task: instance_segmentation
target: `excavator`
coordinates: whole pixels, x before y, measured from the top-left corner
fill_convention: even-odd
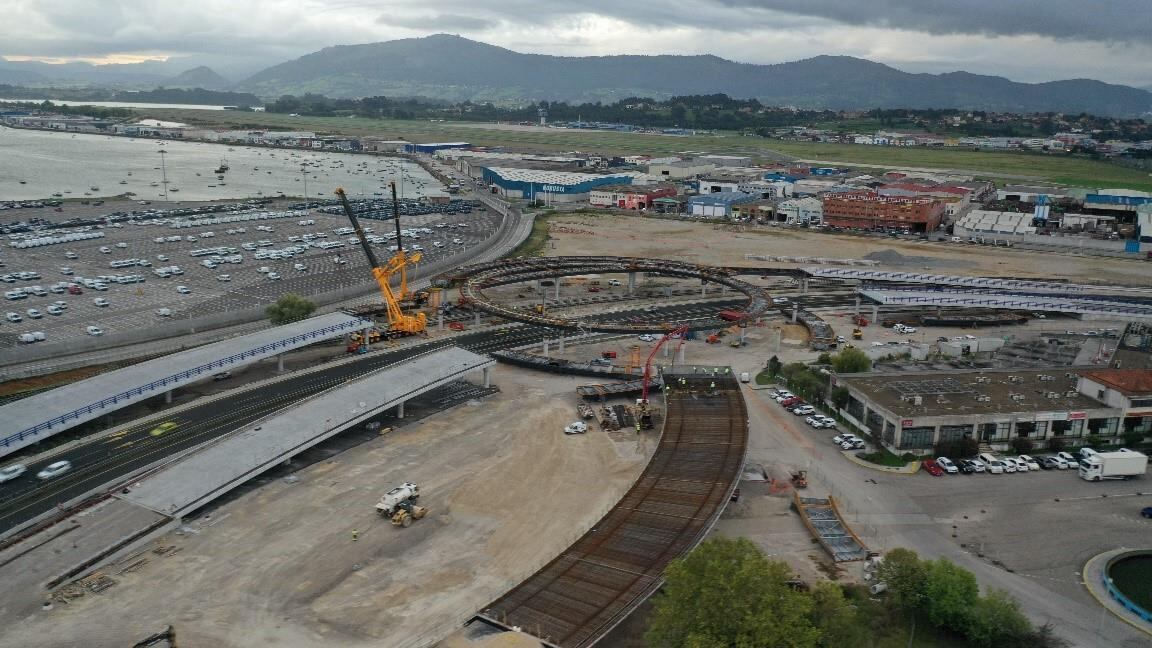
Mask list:
[[[683,340],[689,329],[688,325],[682,325],[670,331],[660,338],[650,353],[645,363],[643,373],[641,398],[637,400],[636,406],[637,418],[640,428],[649,429],[653,427],[652,413],[648,397],[652,374],[652,361],[658,351],[667,341],[675,339],[681,340],[683,346]]]
[[[338,187],[335,192],[339,197],[343,208],[368,259],[374,277],[383,295],[389,327],[386,337],[391,338],[420,334],[426,332],[427,318],[423,312],[405,313],[402,308],[402,301],[412,298],[408,291],[407,280],[407,266],[418,264],[423,256],[418,252],[409,255],[403,247],[399,217],[399,205],[394,181],[391,188],[396,236],[397,252],[385,264],[381,264],[370,245],[343,189]],[[391,285],[391,278],[398,272],[400,276],[399,292],[394,291]]]

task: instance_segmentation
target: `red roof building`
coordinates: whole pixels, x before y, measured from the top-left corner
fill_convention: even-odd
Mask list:
[[[823,221],[827,226],[873,230],[907,230],[913,232],[930,232],[938,228],[945,213],[945,202],[927,197],[883,196],[871,191],[854,191],[853,192],[831,193],[823,195]]]

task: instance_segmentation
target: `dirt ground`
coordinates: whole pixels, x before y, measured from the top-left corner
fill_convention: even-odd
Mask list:
[[[764,226],[720,225],[609,214],[570,214],[550,221],[550,233],[554,240],[547,251],[548,256],[597,254],[663,258],[717,265],[769,265],[763,262],[745,260],[744,254],[859,259],[877,257],[886,269],[975,275],[1029,277],[1075,281],[1146,285],[1152,273],[1152,265],[1143,261],[955,244],[885,239]]]
[[[655,435],[625,436],[617,443],[602,431],[568,437],[560,429],[575,418],[575,379],[528,373],[499,366],[492,376],[502,393],[433,416],[295,473],[299,482],[276,481],[187,523],[184,530],[159,539],[156,544],[178,548],[170,557],[154,556],[139,570],[116,576],[117,567],[105,571],[118,580],[117,586],[8,626],[4,633],[8,645],[41,646],[127,645],[173,624],[182,646],[425,646],[451,632],[475,612],[560,552],[619,499],[639,474],[655,446]],[[372,508],[383,490],[408,479],[419,483],[430,516],[406,529],[394,528]]]

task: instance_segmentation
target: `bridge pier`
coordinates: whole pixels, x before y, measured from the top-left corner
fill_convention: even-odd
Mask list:
[[[171,404],[172,402],[172,390],[167,390],[165,393],[165,401],[164,399],[165,404]]]
[[[486,367],[482,369],[483,386],[488,389],[491,385],[490,379],[491,375],[491,367]]]
[[[478,309],[475,313],[475,320],[474,325],[476,326],[480,326],[481,322],[481,313]]]
[[[565,347],[565,336],[561,333],[558,340],[558,352],[563,354]]]
[[[276,355],[277,363],[277,367],[276,372],[280,373],[284,372],[284,358],[283,354]],[[365,338],[364,343],[367,347],[367,338]]]
[[[549,353],[549,340],[544,337],[542,345],[542,355],[547,357]]]
[[[796,323],[798,319],[798,312],[799,308],[798,304],[793,304],[791,318],[791,323]]]
[[[561,282],[559,276],[555,281],[554,300],[557,301],[560,299],[560,292]]]
[[[801,295],[807,295],[809,287],[809,279],[805,277],[806,278],[801,278],[800,283],[801,291]]]
[[[860,315],[861,299],[860,295],[856,293],[855,297],[854,316],[858,317]]]
[[[442,309],[438,314],[437,330],[442,331],[444,330],[444,315]]]
[[[878,326],[879,312],[879,304],[873,304],[872,307],[872,323],[877,324]]]
[[[403,419],[405,416],[405,407],[406,401],[401,401],[396,407],[396,417],[399,419]]]
[[[682,366],[685,362],[685,346],[681,345],[679,348],[679,361]]]
[[[628,275],[628,292],[629,296],[633,295],[635,291],[637,282],[637,272],[630,272]]]

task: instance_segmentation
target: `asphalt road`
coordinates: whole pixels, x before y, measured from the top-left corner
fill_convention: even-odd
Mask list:
[[[161,429],[154,423],[139,426],[68,450],[28,465],[28,472],[17,480],[0,486],[0,534],[40,515],[61,503],[72,500],[129,474],[162,458],[238,429],[266,415],[338,384],[429,350],[454,344],[479,354],[529,344],[554,337],[556,332],[538,326],[522,325],[475,332],[366,357],[360,360],[284,380],[273,385],[240,392],[189,409],[166,420],[177,424],[170,429]],[[705,317],[742,302],[742,298],[705,303],[673,305],[652,312],[629,310],[613,314],[618,319],[637,319],[660,322]],[[73,470],[48,482],[37,481],[35,473],[48,464],[60,460],[71,461]]]

